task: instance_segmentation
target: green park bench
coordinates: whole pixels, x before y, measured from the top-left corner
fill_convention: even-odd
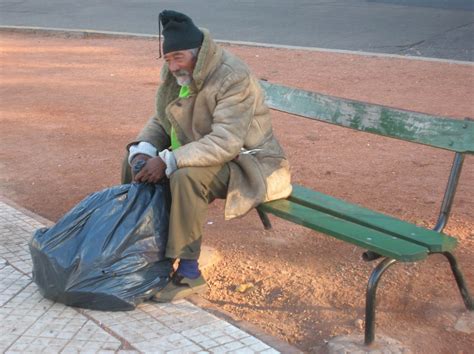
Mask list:
[[[398,262],[414,262],[422,260],[433,254],[442,254],[447,258],[464,302],[468,310],[473,310],[473,301],[453,252],[457,245],[457,240],[442,232],[449,217],[465,154],[474,154],[474,121],[469,119],[459,120],[390,108],[346,99],[338,98],[261,81],[261,85],[265,89],[267,105],[272,109],[311,119],[357,130],[447,150],[454,152],[454,159],[437,223],[432,230],[368,209],[298,185],[293,185],[293,192],[288,198],[262,204],[256,209],[265,228],[270,230],[271,226],[267,213],[361,247],[365,250],[362,255],[363,260],[370,261],[380,258],[384,258],[373,270],[369,278],[366,293],[365,326],[365,344],[369,345],[374,341],[375,327],[376,289],[381,276],[392,265]]]

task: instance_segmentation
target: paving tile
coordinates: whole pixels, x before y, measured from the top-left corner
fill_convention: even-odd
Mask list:
[[[234,354],[252,354],[257,353],[257,352],[247,347],[243,347],[236,350],[232,350],[227,353]]]
[[[237,341],[233,341],[228,343],[222,346],[225,348],[229,351],[234,351],[241,348],[246,347],[244,346],[246,345],[241,342]]]
[[[3,352],[15,342],[19,337],[19,335],[17,334],[7,333],[3,333],[3,331],[2,329],[2,334],[0,334],[0,352]],[[0,318],[1,320],[1,316]],[[3,324],[2,327],[3,328]]]
[[[146,348],[149,348],[150,344],[154,348],[165,351],[182,350],[184,348],[192,346],[194,343],[178,333],[173,333],[168,336],[163,336],[159,338],[154,339],[139,343],[132,343],[136,348],[143,351],[147,351]],[[196,347],[200,349],[202,348]]]
[[[256,344],[260,342],[257,338],[251,336],[247,336],[249,337],[246,337],[239,340],[247,346],[250,346]]]
[[[91,352],[95,353],[102,350],[115,352],[121,345],[120,341],[110,336],[110,340],[102,340],[98,341],[90,340],[82,340],[73,338],[64,348],[64,351],[73,350],[78,350],[82,353],[87,352]]]
[[[36,322],[53,304],[49,303],[42,298],[31,296],[27,298],[17,296],[10,299],[0,307],[0,322],[3,330],[0,333],[0,352],[4,351],[8,348]],[[34,294],[34,285],[31,284],[23,289],[23,292],[32,293]],[[24,313],[24,309],[30,309],[35,306],[42,308],[38,311]]]
[[[42,297],[34,284],[30,284],[21,292],[29,295],[14,297],[0,308],[0,323],[2,323],[2,331],[0,335],[0,351],[14,351],[38,352],[45,351],[55,353],[63,349],[74,350],[117,350],[122,343],[97,325],[78,312],[61,304],[51,302]],[[24,311],[35,307],[36,311]]]
[[[279,352],[272,348],[269,348],[269,349],[262,351],[259,353],[266,354],[278,354]]]
[[[4,260],[3,265],[0,269],[0,306],[2,306],[11,299],[23,289],[31,283],[31,279],[27,276],[20,272],[16,270],[5,262]]]
[[[21,270],[24,274],[30,274],[32,268],[32,264],[28,246],[28,243],[35,231],[42,226],[32,218],[25,216],[15,209],[0,201],[0,207],[5,213],[0,214],[0,223],[2,226],[0,230],[0,256],[6,260],[16,268]]]
[[[7,353],[12,352],[41,352],[45,351],[54,352],[59,352],[67,344],[67,340],[54,338],[38,338],[34,337],[22,336],[8,349]]]
[[[182,348],[169,351],[166,351],[167,354],[175,354],[192,353],[201,352],[202,348],[201,348],[198,346],[193,344],[191,345],[186,347],[182,347]]]
[[[250,346],[250,349],[257,351],[263,351],[268,349],[272,349],[270,347],[262,342],[259,342]]]
[[[207,339],[207,340],[200,342],[199,343],[200,346],[204,349],[210,349],[219,346],[219,344],[215,341],[211,339]]]

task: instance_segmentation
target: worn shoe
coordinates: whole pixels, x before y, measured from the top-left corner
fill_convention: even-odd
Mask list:
[[[184,298],[193,294],[201,294],[207,292],[208,286],[205,280],[202,275],[195,279],[186,278],[182,276],[177,273],[174,273],[169,283],[160,291],[151,298],[152,301],[161,303],[165,302],[169,302],[177,300]]]

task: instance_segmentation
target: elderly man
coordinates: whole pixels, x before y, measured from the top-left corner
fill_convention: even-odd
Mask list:
[[[208,288],[198,266],[202,237],[202,227],[206,217],[208,204],[217,198],[225,198],[225,219],[242,216],[262,202],[287,197],[291,192],[289,165],[282,149],[273,134],[269,110],[264,101],[264,95],[258,81],[241,60],[215,43],[207,30],[197,28],[189,17],[181,13],[165,10],[159,16],[163,29],[163,54],[166,62],[162,70],[161,80],[156,99],[156,114],[147,123],[135,141],[129,144],[128,164],[124,167],[123,182],[157,183],[167,176],[170,181],[172,200],[166,257],[181,260],[168,285],[154,297],[154,301],[165,302],[182,298],[190,294],[203,292]],[[129,167],[144,159],[147,163],[136,175],[132,175]]]

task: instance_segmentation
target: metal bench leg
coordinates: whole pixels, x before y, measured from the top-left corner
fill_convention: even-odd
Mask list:
[[[473,300],[468,290],[465,280],[456,260],[455,256],[450,252],[443,252],[442,254],[447,258],[450,264],[451,268],[465,305],[468,310],[473,311],[474,307]]]
[[[264,229],[267,230],[268,230],[272,229],[272,226],[267,214],[258,207],[256,209],[261,220],[264,226]]]
[[[365,332],[365,340],[364,338],[365,345],[369,345],[373,343],[375,335],[375,317],[376,295],[377,286],[380,279],[383,273],[392,265],[396,263],[396,259],[386,258],[378,264],[372,272],[368,282],[366,297]]]

